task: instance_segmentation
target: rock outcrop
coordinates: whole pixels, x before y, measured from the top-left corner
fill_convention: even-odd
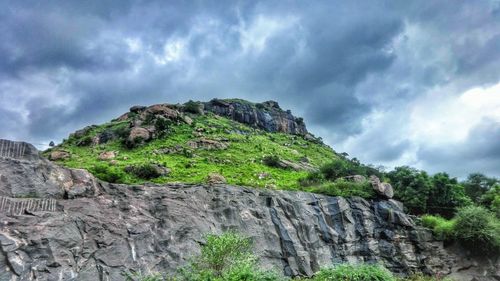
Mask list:
[[[218,184],[205,186],[183,184],[130,186],[98,182],[86,171],[64,169],[40,157],[31,145],[0,140],[0,280],[123,280],[123,273],[138,271],[145,272],[169,272],[182,265],[192,256],[198,253],[205,233],[235,230],[253,239],[255,251],[264,267],[273,267],[288,275],[310,275],[321,267],[339,262],[381,262],[395,273],[404,274],[417,272],[449,274],[453,268],[456,259],[445,251],[440,241],[435,241],[429,231],[416,226],[410,217],[403,212],[400,204],[393,200],[368,201],[358,198],[329,197],[310,193],[254,189]],[[10,148],[2,151],[2,145],[6,145]]]
[[[273,101],[269,101],[257,104],[252,104],[247,102],[236,100],[223,100],[215,99],[204,104],[204,109],[221,116],[227,117],[244,124],[270,132],[279,132],[306,136],[308,133],[305,125],[302,119],[294,117],[290,111],[285,111],[281,109],[277,102]]]

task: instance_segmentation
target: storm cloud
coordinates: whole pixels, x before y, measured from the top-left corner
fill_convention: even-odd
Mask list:
[[[73,131],[89,124],[105,122],[119,115],[135,104],[172,103],[215,98],[237,97],[255,101],[274,100],[304,118],[310,130],[338,151],[345,151],[364,162],[389,166],[410,165],[433,172],[446,171],[458,177],[477,171],[500,177],[498,146],[500,120],[500,1],[314,1],[156,1],[0,1],[0,91],[0,137],[30,141],[42,147],[51,140],[59,141]]]

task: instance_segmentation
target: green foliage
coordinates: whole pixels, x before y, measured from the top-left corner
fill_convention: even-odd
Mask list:
[[[496,213],[497,218],[500,218],[500,184],[495,184],[494,186],[481,196],[480,201],[482,205],[487,207],[492,211]]]
[[[341,196],[345,197],[358,196],[366,199],[375,198],[375,193],[371,185],[368,181],[360,182],[354,182],[343,179],[338,179],[333,182],[329,182],[316,186],[311,187],[305,190],[310,192],[328,195],[331,196]]]
[[[466,194],[471,198],[474,203],[481,203],[481,197],[492,188],[500,182],[497,179],[488,177],[483,174],[479,173],[471,173],[467,178],[462,184],[464,186]]]
[[[152,179],[160,177],[162,175],[156,166],[156,165],[148,163],[147,163],[135,166],[129,166],[125,168],[126,172],[134,174],[137,177],[143,179]]]
[[[476,250],[487,250],[496,252],[500,252],[500,222],[493,214],[483,207],[477,206],[470,206],[459,209],[456,215],[456,219],[455,230],[457,239],[463,243],[463,244],[471,246],[470,248]]]
[[[76,145],[79,146],[87,146],[91,145],[93,141],[92,142],[92,137],[88,136],[85,136],[83,137],[76,142]]]
[[[92,171],[94,166],[103,162],[98,159],[99,154],[105,151],[117,151],[119,156],[114,159],[115,166],[123,171],[127,166],[133,166],[151,163],[167,163],[171,171],[168,177],[162,177],[147,179],[138,177],[131,173],[125,173],[122,183],[131,184],[141,184],[148,181],[160,184],[169,182],[204,183],[207,176],[212,171],[223,171],[228,184],[293,190],[302,189],[298,183],[298,179],[306,177],[308,171],[298,171],[267,166],[261,160],[267,155],[275,155],[280,159],[298,163],[303,157],[307,156],[312,167],[319,167],[337,157],[331,147],[309,141],[299,136],[280,133],[270,133],[255,129],[226,118],[208,113],[204,115],[197,115],[192,117],[195,127],[182,122],[172,123],[168,129],[168,133],[161,137],[145,142],[127,143],[128,148],[124,143],[129,133],[129,121],[117,121],[97,126],[87,133],[90,137],[107,130],[112,130],[118,137],[118,131],[122,131],[122,136],[99,145],[82,147],[76,146],[74,141],[66,141],[61,144],[61,148],[71,153],[71,159],[64,161],[63,165],[72,168],[82,168]],[[204,138],[212,140],[223,140],[228,145],[228,149],[193,149],[186,144],[196,138]],[[179,147],[178,152],[164,153],[155,151]],[[258,177],[265,173],[266,177]]]
[[[202,106],[200,102],[197,102],[190,100],[184,104],[183,107],[184,111],[195,114],[199,114],[203,113],[202,110],[203,112]]]
[[[349,160],[346,158],[342,159],[340,158],[333,160],[329,163],[322,166],[320,170],[326,180],[332,181],[342,177],[350,176],[355,175],[362,175],[368,177],[371,175],[376,175],[381,178],[381,173],[376,169],[372,167],[360,164],[356,158]]]
[[[340,264],[329,268],[324,268],[315,274],[312,281],[395,281],[397,280],[390,271],[389,271],[382,266],[378,265],[361,264],[357,265],[344,264]]]
[[[257,260],[251,251],[251,243],[249,239],[232,232],[227,232],[221,235],[215,235],[211,234],[206,236],[206,244],[202,246],[201,252],[200,256],[196,257],[189,265],[181,269],[174,280],[185,281],[278,281],[282,278],[276,273],[259,269],[257,265]]]
[[[429,228],[433,230],[433,232],[438,238],[446,240],[452,240],[455,236],[455,228],[456,220],[452,219],[453,220],[448,220],[439,216],[429,215],[425,215],[421,217],[421,221],[422,225]]]
[[[444,173],[439,173],[433,176],[429,176],[426,172],[405,166],[401,167],[397,167],[392,171],[386,174],[390,181],[395,191],[395,198],[403,202],[412,214],[426,214],[424,213],[437,214],[449,218],[453,216],[453,214],[457,208],[471,204],[471,201],[465,194],[463,186],[459,184],[455,178],[450,178],[448,174]]]
[[[106,181],[112,183],[121,183],[125,182],[125,175],[123,171],[117,167],[109,165],[110,164],[104,163],[98,163],[88,170],[98,178],[104,181]]]
[[[170,130],[170,127],[172,123],[169,119],[165,118],[156,118],[154,122],[155,122],[154,124],[156,132],[158,135],[158,137],[162,137],[166,135]]]
[[[264,157],[263,157],[262,161],[266,166],[279,168],[280,166],[280,160],[278,156],[274,155],[269,155]]]

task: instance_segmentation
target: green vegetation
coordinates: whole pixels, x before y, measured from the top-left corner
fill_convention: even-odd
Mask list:
[[[455,231],[456,237],[462,244],[472,246],[469,248],[484,251],[500,252],[500,220],[497,219],[493,213],[482,207],[474,206],[469,206],[459,210],[456,216]]]
[[[73,136],[54,149],[62,149],[71,153],[71,159],[59,161],[62,165],[72,168],[83,168],[89,170],[102,180],[130,184],[139,184],[148,181],[156,183],[181,182],[188,183],[204,183],[209,173],[218,173],[224,176],[229,184],[259,187],[269,187],[281,189],[301,189],[298,181],[309,173],[265,165],[264,158],[270,155],[277,159],[298,163],[306,156],[311,167],[319,167],[337,157],[334,151],[328,146],[307,140],[300,136],[278,133],[270,133],[250,127],[232,120],[208,113],[204,115],[192,115],[193,123],[189,125],[185,123],[165,124],[166,133],[148,142],[136,141],[129,143],[125,142],[128,131],[129,121],[115,121],[102,125],[93,127],[81,137]],[[169,168],[171,172],[167,175],[156,177],[145,177],[124,169],[129,166],[142,166],[150,163],[157,163]],[[187,142],[199,139],[206,139],[227,145],[226,149],[192,148]],[[81,146],[77,145],[82,139],[91,139],[106,132],[119,137],[102,144]],[[106,151],[114,151],[118,154],[112,161],[103,161],[98,158],[99,154]]]
[[[423,226],[427,227],[433,230],[434,234],[440,239],[449,240],[453,239],[455,236],[455,230],[456,220],[454,219],[448,220],[439,216],[429,215],[424,215],[420,218]]]
[[[405,203],[406,208],[413,214],[438,214],[447,218],[452,217],[457,208],[469,205],[472,203],[470,199],[465,193],[463,185],[459,183],[455,178],[451,178],[447,173],[438,173],[430,177],[426,172],[405,166],[395,168],[394,170],[386,174],[395,191],[395,198]]]
[[[492,252],[496,253],[500,252],[500,220],[497,219],[494,214],[483,207],[477,206],[469,206],[459,209],[457,213],[453,219],[448,220],[438,216],[428,215],[421,216],[421,222],[423,226],[431,228],[436,235],[443,239],[451,241],[458,241],[462,245],[466,246],[477,253]]]
[[[397,279],[392,273],[383,267],[379,265],[372,265],[366,264],[356,265],[344,264],[341,264],[328,268],[321,269],[319,272],[317,272],[312,280],[315,281],[396,281]]]

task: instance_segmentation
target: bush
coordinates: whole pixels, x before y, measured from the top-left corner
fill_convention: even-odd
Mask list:
[[[203,111],[203,107],[201,103],[190,100],[184,104],[183,107],[184,111],[196,114],[201,114]]]
[[[449,240],[454,238],[455,234],[455,226],[456,222],[454,219],[448,220],[439,216],[429,215],[425,215],[421,217],[421,221],[422,225],[429,228],[433,230],[434,234],[441,239]]]
[[[333,196],[337,196],[348,197],[357,196],[368,199],[374,198],[376,194],[368,181],[360,182],[356,182],[348,181],[344,179],[338,179],[336,181],[309,188],[307,191],[326,195]]]
[[[135,166],[129,166],[125,168],[125,171],[134,175],[139,178],[148,180],[149,179],[153,179],[162,176],[162,174],[158,166],[153,164],[146,163],[141,165]]]
[[[98,164],[94,166],[94,167],[90,169],[91,173],[98,178],[104,181],[112,183],[123,183],[124,181],[125,174],[119,168],[112,166],[111,165],[102,163],[104,164]]]
[[[493,214],[483,207],[475,206],[460,208],[456,216],[455,230],[457,239],[465,245],[470,246],[471,249],[479,250],[484,249],[488,251],[499,252],[500,250],[500,223]]]
[[[269,155],[271,156],[266,156],[263,158],[263,162],[266,166],[279,168],[280,166],[280,161],[279,157],[274,155]]]
[[[313,281],[371,281],[395,281],[397,280],[390,271],[379,265],[373,265],[363,264],[357,265],[341,264],[330,268],[324,268],[317,272],[313,277]]]
[[[201,255],[197,257],[187,266],[181,269],[174,280],[197,281],[259,281],[274,281],[281,280],[281,277],[273,272],[260,270],[257,266],[257,259],[251,252],[251,243],[249,239],[232,232],[228,232],[221,235],[215,235],[211,234],[206,236],[206,244],[202,246]]]

